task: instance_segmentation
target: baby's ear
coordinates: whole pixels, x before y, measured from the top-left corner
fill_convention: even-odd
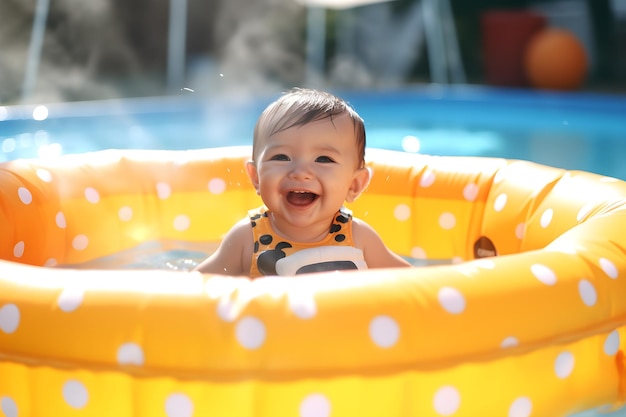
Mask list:
[[[350,203],[357,199],[362,192],[366,189],[370,182],[371,178],[373,174],[371,169],[368,167],[364,167],[359,169],[355,172],[353,180],[351,185],[346,196],[346,201]]]
[[[259,182],[258,171],[255,164],[252,160],[248,161],[247,161],[245,165],[247,173],[250,179],[252,184],[256,191],[258,195],[259,193]]]

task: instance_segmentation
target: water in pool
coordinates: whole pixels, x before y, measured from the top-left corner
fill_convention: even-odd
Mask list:
[[[626,97],[577,93],[562,93],[476,88],[435,88],[431,87],[403,91],[353,92],[337,93],[347,99],[365,119],[369,147],[374,147],[437,155],[462,155],[500,157],[529,160],[566,169],[583,170],[626,179]],[[52,157],[61,153],[78,153],[110,148],[187,149],[250,144],[254,124],[261,111],[274,97],[236,97],[204,98],[191,96],[179,97],[59,104],[38,107],[28,106],[0,107],[0,161],[24,157]]]
[[[163,269],[181,271],[190,271],[217,248],[218,242],[205,242],[199,243],[174,240],[159,240],[145,242],[133,248],[110,255],[94,259],[85,263],[60,266],[83,269]]]
[[[89,261],[84,263],[68,265],[60,265],[60,267],[67,267],[83,269],[162,269],[180,271],[191,271],[205,258],[217,249],[218,242],[189,242],[173,240],[158,240],[145,242],[133,248]],[[413,266],[423,266],[445,264],[450,264],[452,260],[438,260],[416,259],[406,258]]]

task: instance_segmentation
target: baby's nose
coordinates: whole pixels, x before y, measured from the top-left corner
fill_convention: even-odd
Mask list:
[[[300,162],[294,161],[292,168],[289,175],[293,178],[301,180],[304,179],[309,179],[313,176],[312,171],[309,164],[305,162]]]

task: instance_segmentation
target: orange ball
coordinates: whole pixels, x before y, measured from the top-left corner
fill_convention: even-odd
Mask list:
[[[569,30],[549,28],[541,31],[532,37],[525,50],[524,63],[526,75],[530,83],[536,88],[564,90],[572,90],[580,87],[586,78],[588,69],[588,62],[585,50],[580,41]]]

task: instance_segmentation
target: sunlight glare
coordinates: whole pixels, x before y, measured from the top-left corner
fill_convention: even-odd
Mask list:
[[[417,137],[409,135],[410,136],[405,136],[402,140],[402,149],[406,152],[413,153],[417,153],[420,151],[421,145],[420,141]]]
[[[32,115],[33,119],[39,121],[46,120],[48,117],[49,113],[47,107],[43,105],[41,105],[34,108]]]
[[[41,145],[38,149],[38,154],[40,158],[44,159],[57,157],[62,154],[63,149],[61,144],[57,143],[50,143],[52,144]]]

